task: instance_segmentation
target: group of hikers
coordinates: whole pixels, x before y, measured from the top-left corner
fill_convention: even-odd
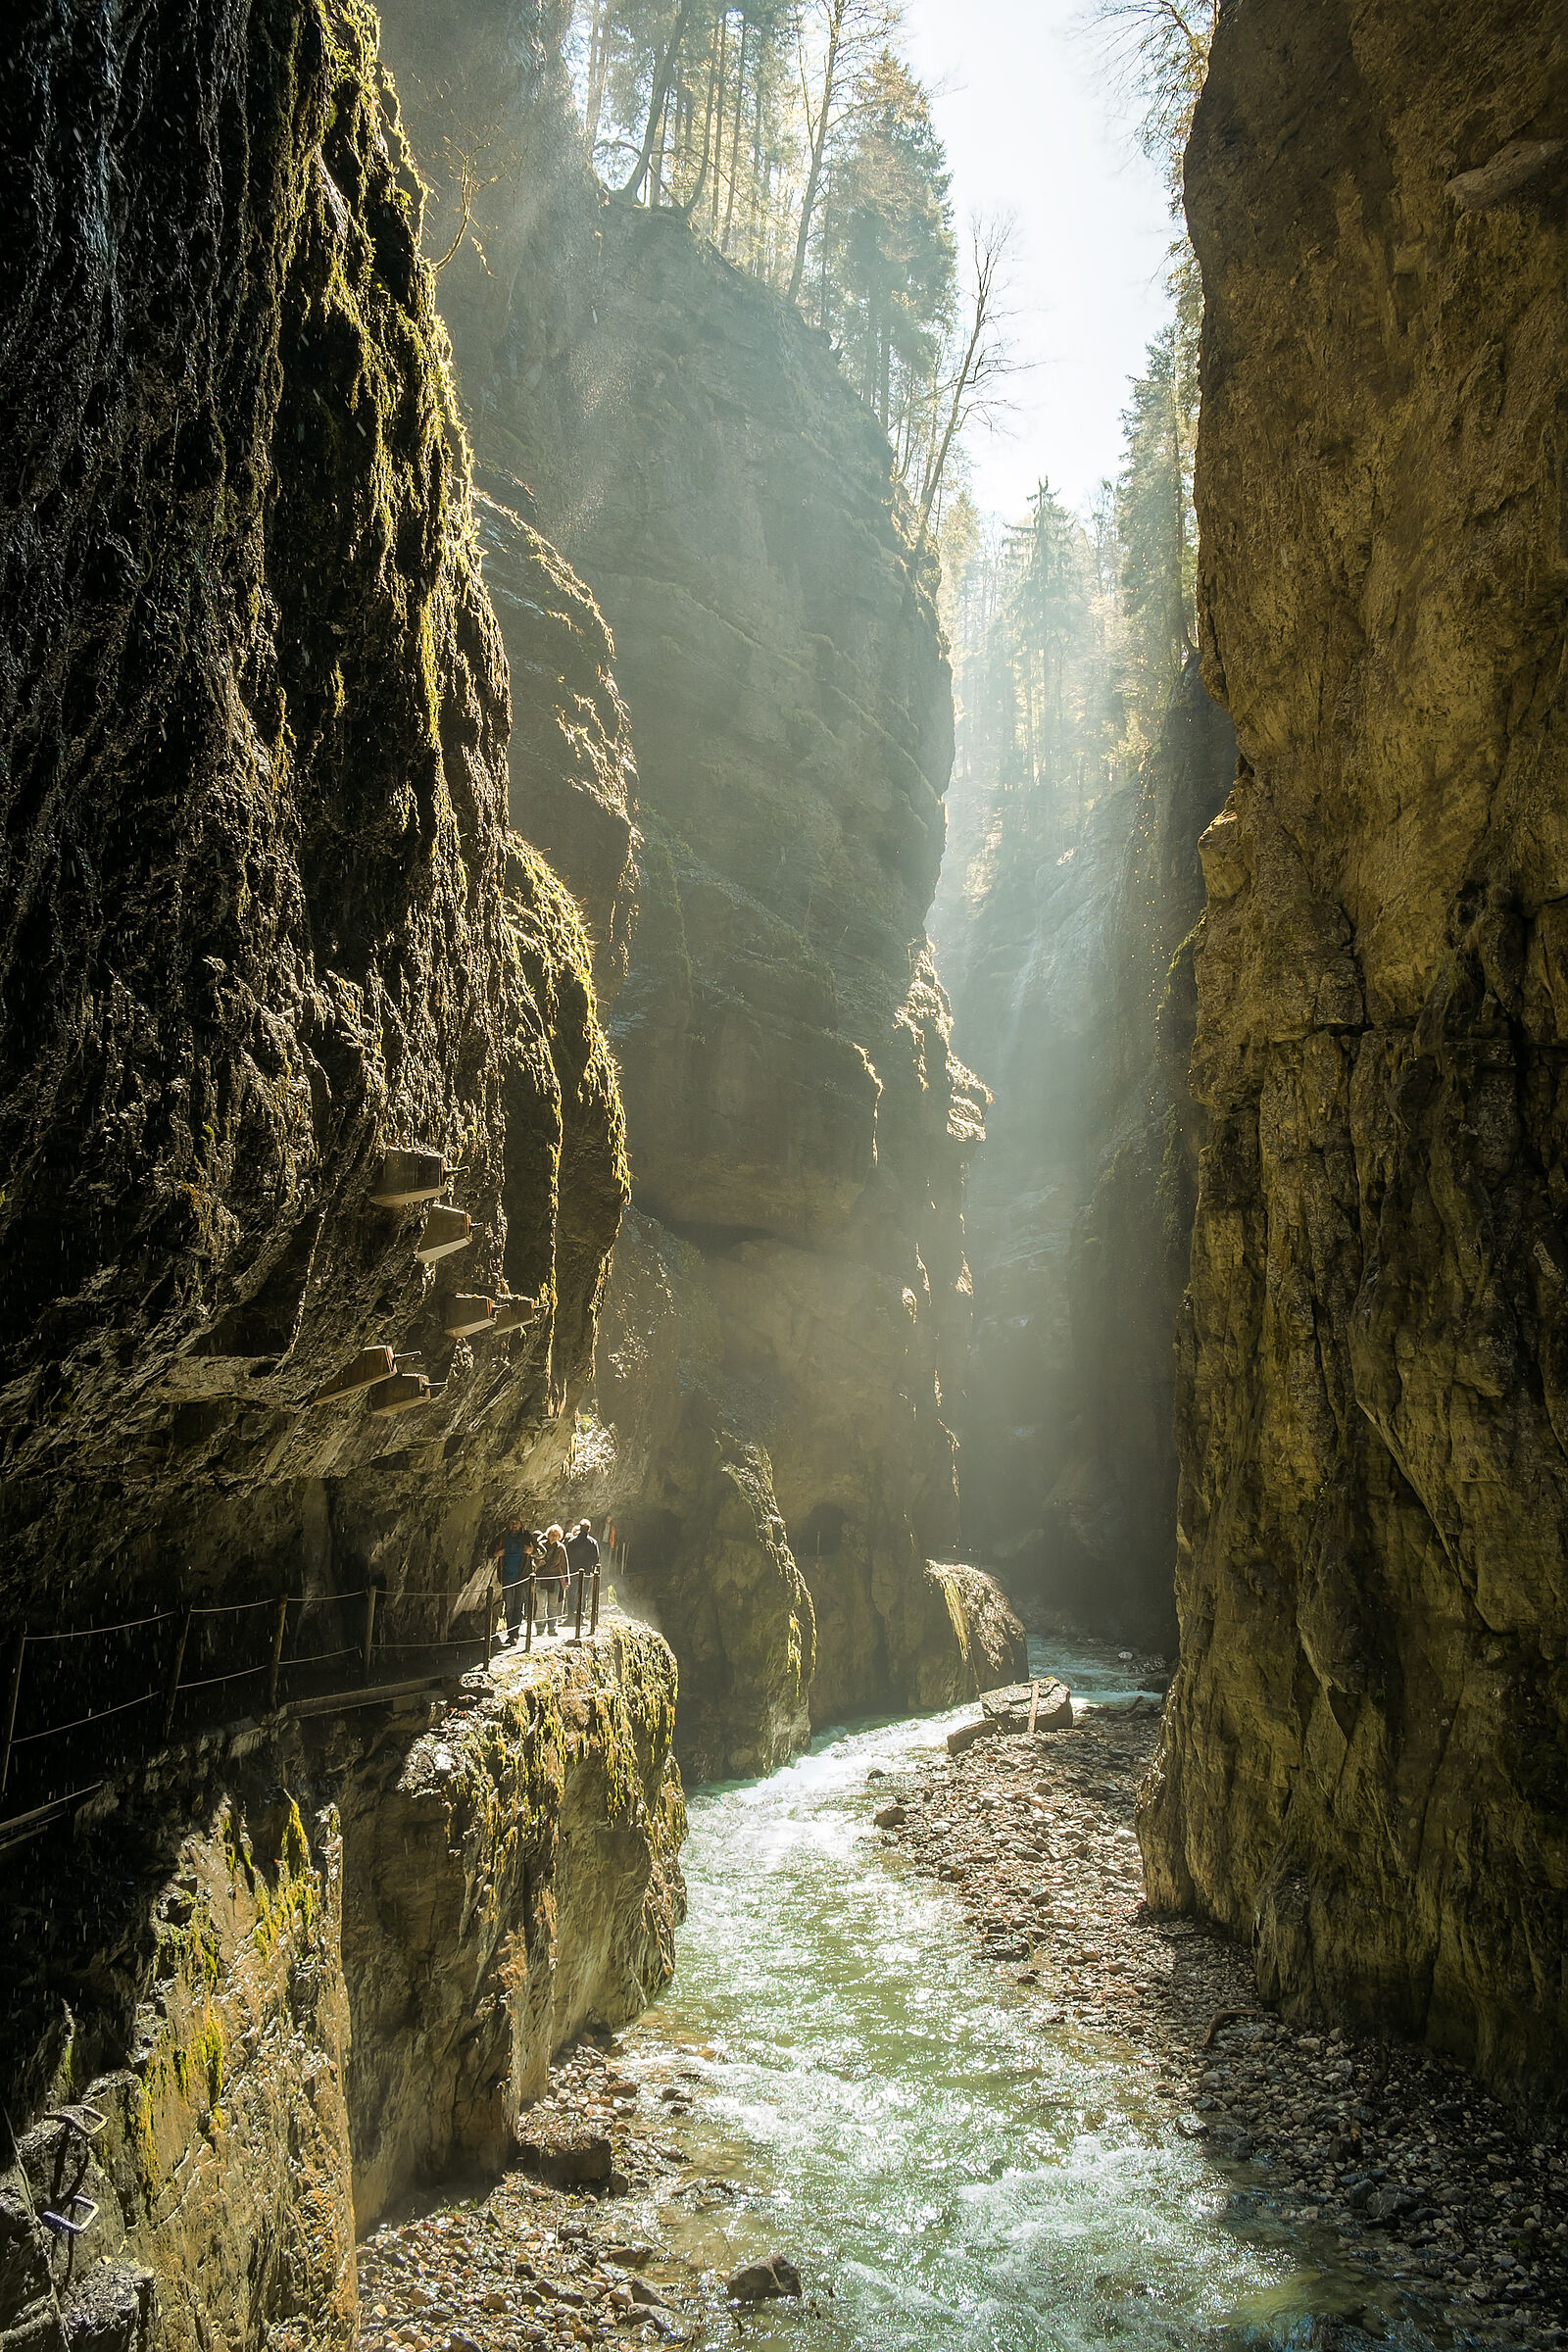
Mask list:
[[[543,1633],[553,1635],[564,1628],[570,1611],[568,1603],[574,1578],[579,1606],[588,1591],[588,1581],[600,1565],[601,1552],[589,1520],[583,1518],[567,1530],[556,1523],[541,1531],[524,1529],[519,1518],[514,1516],[493,1556],[500,1563],[508,1641],[517,1635],[522,1625],[527,1579],[532,1575],[537,1603],[543,1608]]]

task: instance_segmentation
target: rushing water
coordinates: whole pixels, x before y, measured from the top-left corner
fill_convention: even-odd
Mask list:
[[[1219,2162],[1152,2112],[1140,2058],[1106,2039],[1032,2023],[1027,1994],[1002,1983],[958,1924],[951,1901],[883,1852],[868,1823],[867,1771],[914,1767],[939,1744],[949,1723],[923,1720],[838,1738],[766,1780],[695,1791],[685,1864],[692,1900],[674,1985],[624,2047],[631,2069],[683,2082],[695,2108],[670,2124],[695,2172],[660,2208],[661,2226],[710,2291],[738,2262],[778,2249],[797,2261],[808,2285],[808,2311],[772,2305],[744,2323],[747,2341],[885,2352],[1034,2352],[1035,2347],[1364,2344],[1360,2322],[1388,2343],[1411,2348],[1440,2340],[1333,2263],[1331,2251],[1269,2222],[1254,2173]],[[713,2324],[712,2340],[735,2340],[732,2323]]]

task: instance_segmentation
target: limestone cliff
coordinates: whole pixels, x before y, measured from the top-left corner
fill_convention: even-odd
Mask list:
[[[490,2155],[552,2040],[590,2013],[624,2016],[667,1968],[680,1791],[668,1765],[673,1668],[653,1638],[481,1711],[427,1751],[385,1706],[311,1716],[308,1678],[264,1701],[266,1634],[283,1592],[337,1703],[373,1582],[387,1665],[446,1631],[499,1508],[564,1464],[626,1183],[621,1110],[579,911],[533,844],[509,827],[507,748],[514,717],[538,790],[537,841],[575,795],[622,826],[629,756],[602,620],[559,557],[501,516],[536,648],[510,705],[415,183],[359,0],[223,0],[100,16],[43,2],[9,36],[0,276],[0,1630],[23,1682],[5,1681],[7,1823],[41,1796],[71,1796],[76,1821],[4,1855],[0,2078],[22,2148],[0,2186],[0,2334],[34,2345],[120,2346],[192,2343],[347,2345],[353,2338],[351,2155],[362,2209],[442,2162]],[[445,1157],[450,1207],[375,1202],[397,1151]],[[318,1394],[372,1346],[402,1357],[393,1393]],[[457,1298],[511,1292],[539,1302],[496,1330]],[[37,2220],[76,2192],[101,2209],[79,2241]]]
[[[375,67],[369,16],[344,0],[216,7],[203,37],[160,8],[104,39],[67,12],[35,11],[12,73],[13,210],[2,245],[0,651],[0,1132],[3,1136],[0,1488],[8,1611],[45,1626],[167,1602],[172,1563],[186,1596],[289,1590],[322,1600],[367,1582],[456,1592],[499,1497],[558,1466],[591,1360],[596,1304],[626,1190],[620,1108],[578,913],[533,846],[507,828],[508,680],[480,554],[416,190]],[[557,558],[526,549],[540,659],[521,675],[515,709],[545,813],[566,796],[612,801],[628,760],[602,622]],[[443,1152],[473,1239],[436,1264],[417,1259],[424,1209],[378,1209],[369,1198],[389,1147]],[[312,1399],[370,1343],[388,1345],[431,1385],[408,1415]],[[510,1337],[451,1336],[455,1292],[538,1298],[539,1318]]]
[[[1403,2026],[1497,2077],[1560,2090],[1568,2058],[1568,1687],[1565,1154],[1561,1077],[1568,1027],[1568,710],[1562,654],[1568,594],[1562,505],[1568,295],[1568,37],[1559,11],[1494,0],[1458,14],[1426,0],[1308,10],[1251,0],[1223,12],[1188,160],[1188,206],[1206,302],[1198,474],[1205,676],[1234,718],[1244,762],[1233,800],[1206,833],[1193,1084],[1207,1112],[1180,1379],[1180,1671],[1143,1833],[1154,1899],[1199,1907],[1255,1943],[1261,1983],[1288,2002]]]
[[[438,1539],[440,1466],[462,1460],[466,1494],[562,1446],[560,1415],[588,1373],[596,1297],[625,1193],[618,1102],[575,912],[537,854],[506,829],[507,680],[467,503],[466,462],[406,166],[375,92],[368,18],[355,7],[276,0],[215,14],[200,41],[157,10],[108,40],[49,9],[30,20],[10,86],[30,112],[7,133],[21,175],[3,250],[0,754],[5,827],[0,898],[0,1127],[7,1169],[0,1233],[10,1271],[0,1306],[8,1602],[35,1607],[64,1558],[79,1615],[112,1562],[118,1593],[157,1582],[174,1556],[194,1584],[291,1578],[310,1518],[313,1578],[353,1585],[389,1545],[416,1583],[466,1575],[479,1514]],[[422,1212],[377,1211],[367,1200],[387,1146],[443,1150],[475,1240],[435,1268],[415,1259]],[[310,1401],[348,1356],[376,1341],[419,1355],[435,1394],[408,1419]],[[447,1296],[510,1288],[546,1300],[540,1322],[513,1340],[449,1339]],[[531,725],[552,724],[531,678]]]
[[[950,1017],[922,928],[941,858],[952,724],[948,664],[884,437],[799,315],[729,266],[677,216],[609,203],[583,167],[556,52],[559,11],[391,0],[384,25],[411,140],[439,190],[433,238],[460,224],[447,166],[464,153],[505,154],[509,167],[481,201],[478,251],[460,247],[440,284],[482,480],[502,504],[528,511],[588,582],[610,624],[636,749],[637,926],[612,1033],[625,1092],[639,1234],[616,1263],[601,1358],[598,1437],[584,1441],[571,1506],[612,1512],[683,1669],[683,1740],[705,1769],[764,1768],[800,1742],[808,1721],[910,1696],[896,1630],[957,1537],[951,1410],[961,1384],[968,1305],[959,1210],[964,1160],[981,1125],[978,1094],[950,1052]],[[564,829],[550,844],[572,886],[604,903],[611,859],[596,846],[583,868]],[[636,1376],[654,1360],[680,1374],[671,1388]]]
[[[995,1561],[1022,1606],[1070,1616],[1091,1631],[1160,1648],[1172,1643],[1175,1531],[1174,1334],[1191,1222],[1191,1109],[1184,1075],[1193,1027],[1189,935],[1202,903],[1198,839],[1234,779],[1234,736],[1190,666],[1138,776],[1100,802],[1067,855],[1037,841],[1029,808],[973,774],[956,831],[972,846],[945,874],[934,927],[955,995],[957,1042],[996,1096],[969,1180],[964,1226],[974,1274],[975,1327],[962,1418],[964,1534],[975,1557]]]
[[[387,1707],[219,1737],[99,1792],[64,1871],[7,1887],[19,1938],[6,1968],[6,2096],[22,2136],[0,2172],[0,2340],[53,2352],[210,2345],[348,2352],[358,2339],[354,2232],[418,2182],[501,2161],[523,2101],[538,2094],[551,2052],[586,2021],[624,2024],[668,1978],[683,1895],[675,1853],[684,1828],[679,1779],[671,1763],[674,1665],[656,1636],[608,1628],[596,1644],[470,1682],[439,1721]],[[99,2208],[77,2239],[43,2225],[45,2209],[83,2219],[75,2194]]]

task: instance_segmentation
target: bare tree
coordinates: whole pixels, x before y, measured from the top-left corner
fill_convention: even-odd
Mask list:
[[[858,65],[873,50],[891,38],[900,22],[897,0],[819,0],[824,35],[821,80],[814,99],[807,56],[806,16],[803,10],[797,36],[797,55],[808,138],[808,166],[788,293],[790,302],[798,302],[804,275],[810,232],[832,136],[848,117],[845,94],[853,89]]]
[[[983,417],[995,417],[1009,404],[1004,385],[1021,368],[1006,330],[1011,314],[1004,307],[1007,266],[1015,232],[1014,217],[1006,215],[975,220],[970,228],[971,299],[963,343],[956,353],[952,370],[935,395],[939,414],[945,400],[945,416],[939,435],[934,428],[921,477],[916,560],[924,552],[932,514],[954,447],[970,424]]]
[[[1206,74],[1209,53],[1219,14],[1220,0],[1096,0],[1090,21],[1112,55],[1123,94],[1139,111],[1139,139],[1145,153],[1163,170],[1173,206],[1180,203],[1182,160],[1195,108]]]

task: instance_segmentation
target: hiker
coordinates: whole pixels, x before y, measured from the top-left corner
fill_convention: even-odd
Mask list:
[[[599,1566],[601,1554],[589,1519],[583,1519],[576,1524],[566,1541],[565,1547],[567,1558],[577,1583],[577,1606],[580,1613],[586,1607],[589,1590],[587,1580]]]
[[[569,1566],[563,1539],[563,1528],[556,1523],[545,1530],[543,1557],[540,1566],[540,1590],[546,1609],[546,1634],[556,1634],[559,1616],[564,1605],[565,1585]]]
[[[507,1532],[493,1556],[500,1561],[507,1640],[514,1637],[520,1624],[524,1593],[524,1579],[533,1565],[536,1543],[535,1536],[523,1530],[519,1517],[514,1515],[509,1520]]]

